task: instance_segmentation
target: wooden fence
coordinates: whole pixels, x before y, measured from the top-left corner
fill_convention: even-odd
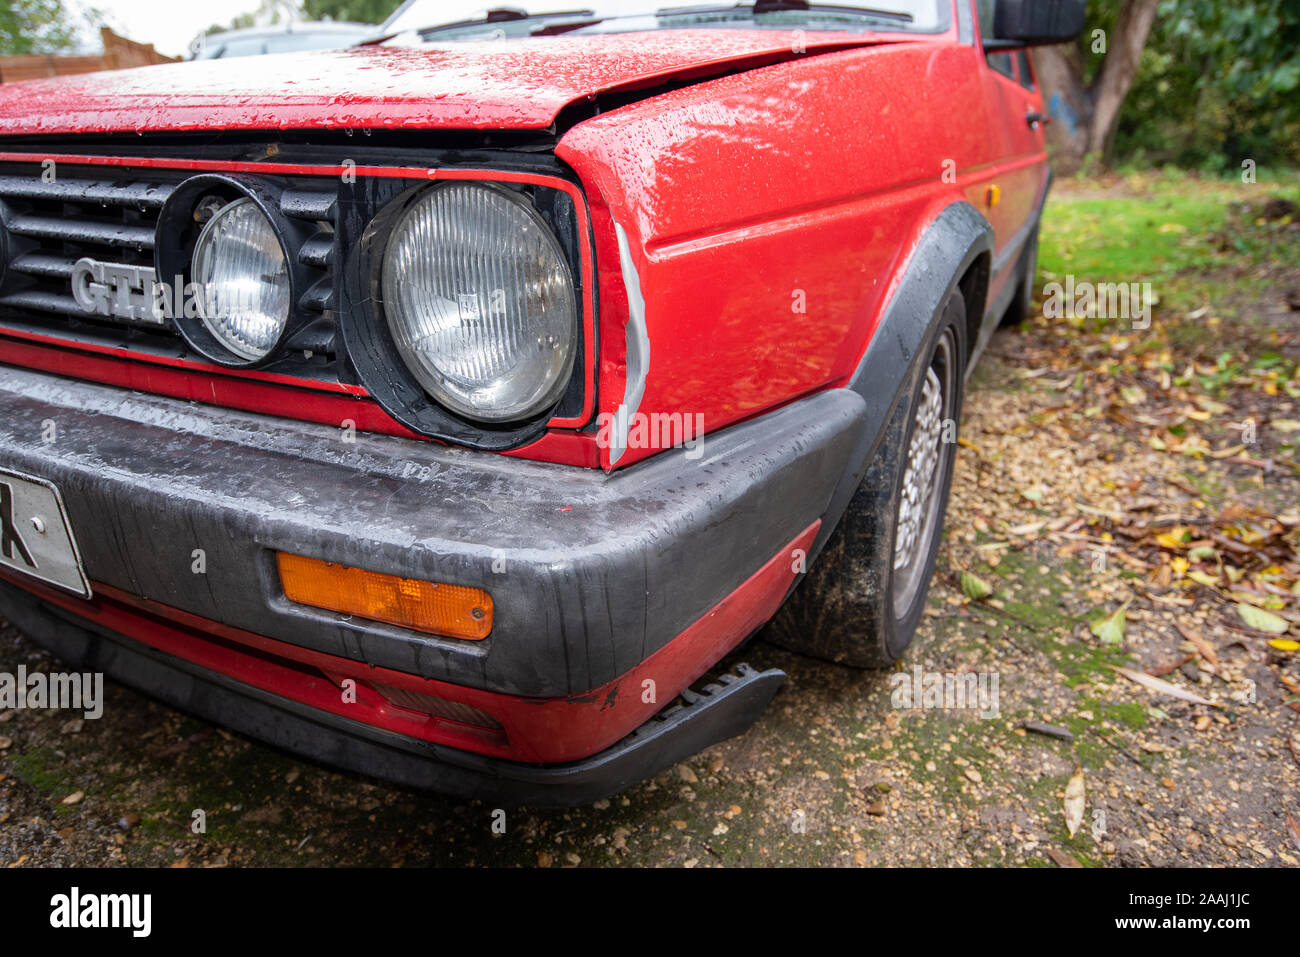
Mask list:
[[[104,26],[100,32],[104,50],[100,55],[74,56],[33,54],[0,57],[0,82],[15,82],[23,80],[106,70],[114,70],[159,63],[172,62],[176,59],[159,54],[151,44],[142,44],[120,36]]]

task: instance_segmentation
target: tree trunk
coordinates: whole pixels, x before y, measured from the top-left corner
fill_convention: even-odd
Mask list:
[[[1093,116],[1089,133],[1088,152],[1101,154],[1108,159],[1122,104],[1137,74],[1142,52],[1154,22],[1159,0],[1131,0],[1124,7],[1110,36],[1115,42],[1110,46],[1091,88],[1093,103]]]
[[[1054,119],[1046,128],[1053,164],[1060,175],[1071,175],[1079,169],[1087,152],[1093,109],[1093,105],[1089,90],[1082,83],[1083,60],[1076,46],[1071,44],[1035,48],[1032,52],[1046,110]]]
[[[1083,83],[1084,60],[1077,46],[1073,44],[1036,48],[1032,53],[1047,107],[1055,120],[1048,128],[1048,140],[1058,172],[1069,175],[1077,170],[1088,155],[1097,154],[1108,159],[1123,102],[1136,76],[1142,52],[1154,22],[1160,0],[1127,0],[1113,29],[1108,32],[1106,53],[1100,69],[1089,85]]]

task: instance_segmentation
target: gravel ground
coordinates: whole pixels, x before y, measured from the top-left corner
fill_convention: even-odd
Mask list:
[[[10,866],[91,865],[780,865],[1275,866],[1300,864],[1300,830],[1287,817],[1300,817],[1300,667],[1290,645],[1300,632],[1296,553],[1300,476],[1289,424],[1300,418],[1297,324],[1284,299],[1300,278],[1293,272],[1272,277],[1276,294],[1232,315],[1161,314],[1159,338],[1036,320],[1022,329],[999,332],[969,388],[946,536],[927,615],[900,672],[858,672],[806,660],[757,639],[729,660],[785,668],[790,679],[756,727],[608,801],[570,812],[508,811],[496,834],[493,808],[398,789],[319,767],[174,712],[132,691],[110,684],[103,719],[85,722],[54,711],[0,712],[0,862]],[[896,708],[892,692],[916,666],[928,673],[997,674],[997,715],[968,708]],[[56,662],[6,624],[0,630],[0,671],[57,669]],[[1290,637],[1245,624],[1242,603],[1273,608]],[[1071,838],[1066,798],[1082,782],[1084,798]],[[1113,668],[1169,683],[1152,691]],[[1227,341],[1241,359],[1226,372],[1219,358]],[[196,808],[206,812],[206,834],[188,828]],[[1024,727],[1026,722],[1053,725],[1067,740]],[[1282,363],[1251,362],[1275,352]]]

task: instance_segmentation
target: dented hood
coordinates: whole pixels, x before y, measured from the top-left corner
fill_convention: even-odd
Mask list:
[[[653,85],[659,81],[741,69],[792,56],[796,47],[810,52],[877,42],[876,35],[710,29],[665,31],[412,46],[372,45],[336,51],[197,61],[0,85],[0,135],[207,130],[374,129],[524,129],[549,127],[566,105],[603,92]]]

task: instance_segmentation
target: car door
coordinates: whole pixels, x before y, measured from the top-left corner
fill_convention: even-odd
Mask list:
[[[1010,215],[1020,230],[1030,230],[1036,222],[1048,168],[1044,125],[1047,121],[1029,54],[1025,47],[1010,51],[1016,67],[1016,86],[1003,83],[1008,111],[1008,124],[1012,146],[1010,161],[1013,168],[1010,174],[1014,182],[1013,196],[1007,198],[1011,208]]]
[[[1014,281],[1021,253],[1035,223],[1047,171],[1046,145],[1040,96],[1027,53],[1023,48],[984,49],[983,81],[990,125],[990,137],[996,149],[991,178],[994,195],[983,208],[994,229],[996,242],[994,268],[990,286],[990,302],[998,302],[1008,283]],[[992,30],[993,0],[976,0],[977,20],[981,32],[980,43]]]

